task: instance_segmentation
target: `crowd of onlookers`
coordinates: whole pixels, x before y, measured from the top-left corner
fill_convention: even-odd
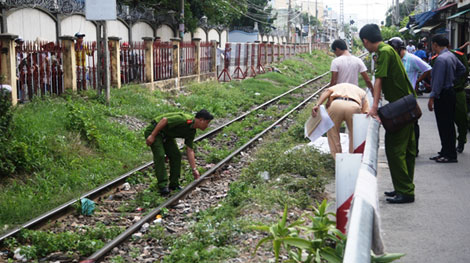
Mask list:
[[[465,87],[468,81],[469,67],[469,58],[466,51],[470,42],[465,43],[456,49],[449,49],[449,41],[444,34],[433,35],[429,42],[426,38],[421,39],[416,50],[412,39],[407,44],[399,37],[383,40],[379,26],[373,24],[369,24],[361,28],[359,35],[364,47],[371,53],[375,53],[374,58],[376,66],[374,74],[375,78],[373,85],[367,74],[367,69],[362,61],[349,53],[345,42],[340,39],[334,41],[330,47],[337,57],[331,63],[332,76],[329,88],[321,96],[312,110],[312,117],[318,116],[319,106],[325,102],[330,117],[335,125],[328,133],[328,140],[331,152],[334,158],[336,153],[341,152],[339,137],[341,123],[345,121],[349,129],[350,147],[349,151],[353,153],[352,144],[352,115],[356,113],[365,113],[379,120],[379,103],[383,94],[388,103],[396,103],[411,95],[416,96],[425,92],[430,93],[427,105],[429,111],[434,111],[441,144],[440,151],[429,159],[438,163],[457,163],[457,153],[463,152],[469,126]],[[394,130],[385,130],[385,150],[394,190],[385,193],[388,203],[407,203],[414,202],[414,173],[415,159],[418,155],[419,128],[418,121],[413,121]],[[366,93],[357,87],[359,73],[363,78],[366,84],[371,91],[373,99],[370,108],[366,98]]]

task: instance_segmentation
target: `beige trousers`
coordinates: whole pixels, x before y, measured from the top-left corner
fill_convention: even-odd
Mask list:
[[[353,151],[353,128],[352,124],[353,114],[357,113],[361,113],[361,106],[357,103],[353,101],[337,100],[333,100],[327,110],[330,117],[334,123],[334,127],[330,129],[327,133],[328,141],[331,153],[334,159],[336,154],[337,153],[341,153],[342,149],[340,141],[340,128],[343,121],[345,121],[349,132],[349,152],[352,153]]]

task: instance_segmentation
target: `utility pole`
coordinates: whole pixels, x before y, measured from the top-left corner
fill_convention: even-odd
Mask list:
[[[395,25],[398,25],[400,22],[399,5],[399,0],[396,0],[395,13]]]
[[[339,23],[341,27],[343,26],[344,22],[344,0],[340,0],[340,19]]]
[[[181,40],[182,41],[183,41],[184,35],[184,0],[180,0],[180,20],[179,29],[179,33]]]
[[[290,40],[291,36],[291,0],[289,0],[288,9],[288,13],[287,30],[287,42],[290,43],[291,39]]]

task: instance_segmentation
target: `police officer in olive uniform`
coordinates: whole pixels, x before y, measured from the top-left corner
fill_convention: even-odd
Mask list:
[[[379,27],[375,24],[368,24],[361,28],[359,35],[366,49],[370,52],[376,52],[378,56],[377,61],[377,66],[375,74],[376,79],[373,90],[374,102],[368,114],[378,119],[377,111],[382,90],[387,101],[392,102],[410,94],[416,95],[411,85],[400,57],[393,47],[383,42]],[[384,193],[391,198],[385,199],[391,203],[406,203],[415,202],[414,190],[415,186],[413,182],[416,151],[416,143],[414,133],[414,124],[410,124],[393,133],[389,132],[385,132],[385,149],[394,188],[394,191]]]
[[[469,127],[468,122],[467,108],[466,99],[465,87],[467,79],[469,72],[469,67],[467,59],[465,54],[463,51],[464,49],[470,42],[468,42],[458,48],[454,50],[450,50],[458,59],[464,66],[466,70],[465,75],[459,78],[454,81],[454,88],[456,96],[455,115],[454,121],[457,127],[458,134],[457,139],[458,144],[456,148],[457,152],[462,153],[464,149],[464,146],[467,141],[467,131]],[[434,55],[431,60],[431,65],[433,65],[438,55]]]
[[[159,191],[163,195],[169,194],[169,190],[175,190],[180,189],[179,184],[179,179],[181,172],[181,154],[176,143],[175,138],[184,138],[189,163],[192,169],[194,178],[198,179],[200,175],[196,167],[193,148],[193,143],[196,133],[196,129],[205,130],[208,126],[213,117],[208,111],[203,109],[196,113],[195,118],[191,115],[179,112],[169,113],[157,116],[146,129],[144,133],[146,140],[146,144],[151,147],[154,159],[155,173],[158,180]],[[165,155],[169,158],[170,168],[169,186],[168,184],[168,178],[165,166]]]

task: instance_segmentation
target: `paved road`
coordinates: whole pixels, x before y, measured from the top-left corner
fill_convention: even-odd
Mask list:
[[[458,155],[458,163],[442,164],[429,160],[429,157],[434,156],[440,148],[440,141],[435,120],[434,113],[427,110],[428,95],[423,95],[418,100],[424,115],[420,118],[421,135],[419,146],[420,150],[419,156],[416,160],[415,175],[415,186],[416,202],[409,204],[388,204],[385,200],[384,191],[388,191],[393,189],[383,147],[383,138],[384,130],[381,128],[381,139],[379,157],[378,183],[380,212],[382,220],[382,233],[387,252],[397,252],[406,253],[405,257],[398,262],[453,263],[470,262],[470,143],[466,144],[466,148],[463,153]]]

